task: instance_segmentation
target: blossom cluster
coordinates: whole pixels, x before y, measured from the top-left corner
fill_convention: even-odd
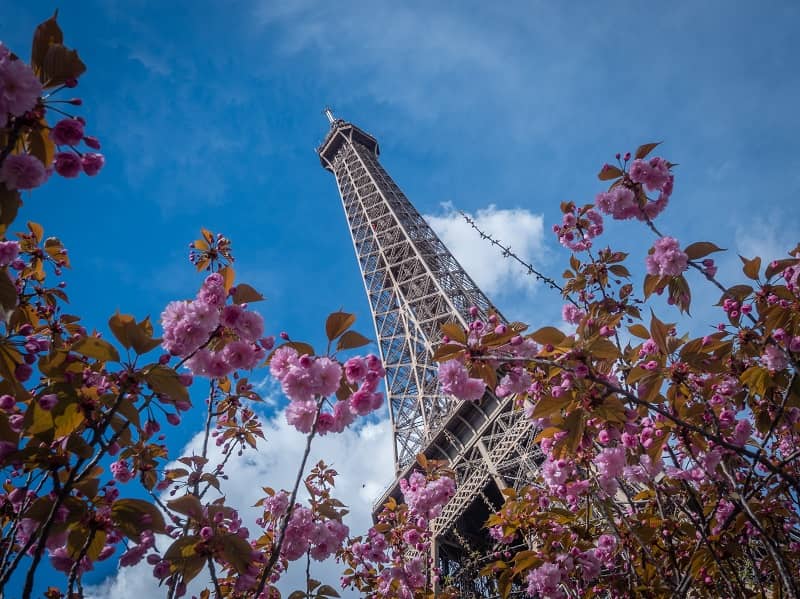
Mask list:
[[[647,272],[652,275],[667,277],[674,277],[679,275],[687,269],[688,257],[686,253],[681,250],[679,242],[675,239],[668,236],[660,238],[655,242],[651,253],[646,258],[646,262]]]
[[[57,102],[80,105],[81,99],[54,100],[51,92],[46,99],[42,98],[43,86],[31,67],[11,53],[7,47],[0,42],[0,126],[19,135],[33,137],[47,137],[37,143],[58,146],[58,151],[53,147],[52,162],[46,164],[44,157],[48,152],[34,154],[31,142],[16,147],[0,163],[0,180],[9,190],[30,190],[43,184],[52,172],[68,178],[76,177],[82,172],[90,176],[96,175],[104,165],[104,156],[96,152],[81,152],[76,148],[82,140],[91,150],[100,150],[100,144],[96,137],[84,135],[85,120],[79,116],[68,116],[48,130],[45,118],[48,107]],[[77,79],[70,79],[63,87],[69,88],[77,86]],[[59,149],[66,145],[64,152]]]
[[[654,157],[649,160],[635,159],[631,164],[628,172],[623,174],[622,178],[616,181],[608,191],[599,193],[596,197],[595,204],[600,211],[611,216],[615,219],[622,220],[635,218],[639,220],[651,220],[657,217],[666,207],[673,190],[674,176],[670,171],[671,165],[661,157]],[[654,201],[650,201],[643,190],[659,191],[659,197]]]
[[[604,229],[602,216],[596,211],[592,209],[580,209],[571,202],[562,207],[563,213],[562,225],[553,225],[553,231],[558,237],[559,242],[565,247],[574,251],[586,251],[592,247],[592,240],[602,234]]]
[[[309,433],[316,422],[316,432],[321,435],[329,433],[340,433],[359,416],[364,416],[380,408],[383,403],[383,394],[377,390],[381,380],[386,375],[380,359],[373,355],[352,357],[346,361],[343,367],[334,359],[326,357],[313,357],[306,354],[300,355],[295,348],[287,344],[276,349],[270,360],[270,373],[279,381],[284,392],[291,401],[286,410],[286,420],[300,432]],[[316,398],[328,398],[339,391],[344,386],[346,393],[327,410],[319,407]]]
[[[264,324],[261,315],[243,305],[226,303],[227,294],[222,275],[214,273],[207,276],[194,300],[184,301],[174,301],[167,305],[161,316],[161,322],[164,331],[162,345],[171,355],[187,358],[186,365],[196,376],[223,377],[236,370],[250,370],[264,360],[267,350],[272,348],[273,341],[269,338],[263,338]]]
[[[378,523],[362,538],[354,539],[345,552],[345,558],[350,567],[342,579],[343,587],[356,586],[359,590],[374,589],[380,597],[396,597],[400,599],[413,599],[426,588],[429,579],[438,580],[439,576],[438,570],[428,564],[426,554],[430,548],[431,534],[429,527],[430,521],[441,513],[442,508],[455,492],[455,481],[448,475],[432,476],[417,471],[412,473],[408,479],[401,479],[400,487],[404,502],[400,508],[396,510],[396,503],[389,503],[378,517]],[[417,555],[407,555],[408,549]]]

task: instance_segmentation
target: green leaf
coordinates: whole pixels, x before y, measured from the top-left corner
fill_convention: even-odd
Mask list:
[[[107,341],[97,337],[87,336],[82,338],[72,345],[71,350],[87,357],[102,361],[119,361],[119,355],[115,347]]]
[[[339,311],[330,314],[327,319],[325,325],[327,338],[331,341],[337,338],[345,332],[354,323],[356,318],[355,315]]]

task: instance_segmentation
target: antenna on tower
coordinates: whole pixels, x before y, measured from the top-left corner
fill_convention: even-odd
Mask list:
[[[323,112],[326,116],[331,124],[335,123],[335,118],[331,107],[327,106],[326,106],[323,111]]]

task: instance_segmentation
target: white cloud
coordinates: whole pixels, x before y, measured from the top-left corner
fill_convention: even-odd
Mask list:
[[[521,265],[512,259],[502,257],[501,251],[484,240],[464,219],[450,202],[441,205],[445,213],[438,215],[424,215],[425,219],[475,282],[488,295],[493,297],[532,293],[536,282]],[[543,217],[524,209],[499,209],[493,204],[472,214],[468,214],[481,230],[498,240],[527,262],[535,265],[540,264],[545,253],[543,237]]]
[[[351,509],[345,520],[353,535],[364,532],[371,524],[372,503],[380,496],[393,479],[392,439],[390,422],[385,421],[368,423],[357,429],[349,429],[340,435],[329,435],[314,440],[307,469],[321,459],[337,471],[335,495]],[[267,441],[262,443],[261,450],[246,452],[241,458],[231,461],[225,469],[230,478],[223,485],[227,505],[237,507],[251,531],[256,529],[254,522],[259,512],[251,506],[263,495],[261,488],[265,486],[291,489],[305,444],[305,438],[287,424],[283,412],[279,412],[264,426]],[[138,599],[163,595],[151,573],[151,567],[143,562],[137,566],[123,569],[99,585],[87,589],[88,599]],[[337,588],[342,566],[331,560],[321,563],[312,561],[311,573],[313,577]],[[305,561],[301,560],[292,566],[279,584],[285,594],[305,586]],[[199,432],[181,453],[185,456],[200,452],[203,436]],[[212,444],[211,459],[220,458],[219,450]],[[357,595],[342,592],[342,597],[357,597]]]

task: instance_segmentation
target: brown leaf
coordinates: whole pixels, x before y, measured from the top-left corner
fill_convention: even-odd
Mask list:
[[[684,250],[690,260],[697,260],[715,252],[723,251],[725,250],[710,242],[695,242],[686,247]]]
[[[175,499],[167,502],[167,507],[174,511],[191,517],[198,521],[203,520],[203,509],[200,500],[195,496],[191,494],[187,494]]]
[[[189,401],[189,393],[187,389],[181,382],[175,370],[166,366],[157,364],[150,368],[145,375],[145,379],[154,392],[167,396],[171,400],[175,402],[180,401]]]
[[[443,335],[448,337],[453,341],[465,345],[467,341],[466,333],[461,325],[455,322],[448,322],[440,326]]]
[[[782,272],[786,267],[792,266],[798,263],[798,260],[793,258],[787,258],[770,262],[766,269],[765,274],[766,278],[768,279],[772,278],[775,274]]]
[[[327,319],[325,327],[326,329],[327,338],[331,341],[337,338],[353,325],[356,319],[355,315],[339,311],[330,314]]]
[[[465,352],[465,348],[463,345],[453,344],[442,344],[437,347],[432,356],[432,360],[436,362],[440,362],[448,360],[458,356]]]
[[[224,282],[224,286],[226,293],[230,290],[233,285],[235,278],[235,272],[232,266],[225,266],[218,272],[223,276]]]
[[[556,346],[562,342],[565,338],[565,334],[558,329],[554,327],[547,326],[542,328],[531,334],[531,338],[538,343],[542,345],[550,344],[551,345]]]
[[[39,24],[34,32],[31,56],[31,66],[36,73],[41,77],[41,72],[45,57],[51,44],[63,44],[63,34],[57,22],[58,10],[56,10],[53,16],[45,21]]]
[[[598,174],[598,179],[605,181],[619,178],[624,174],[622,170],[617,167],[612,165],[605,164]]]
[[[758,281],[759,277],[759,273],[761,264],[761,257],[756,257],[752,259],[747,259],[740,255],[740,259],[742,260],[743,264],[743,271],[745,275],[749,278],[753,280]]]
[[[109,320],[108,325],[114,335],[121,344],[127,349],[131,348],[131,343],[128,337],[127,329],[126,328],[129,323],[136,323],[133,315],[121,314],[118,310]]]
[[[77,51],[68,48],[60,44],[51,44],[48,49],[43,62],[40,78],[45,89],[56,87],[63,84],[70,79],[76,79],[86,71],[86,67],[78,55]]]
[[[239,304],[256,302],[264,300],[264,296],[261,294],[250,285],[242,283],[236,286],[233,296],[234,303]]]
[[[20,193],[16,190],[11,190],[7,189],[4,183],[0,182],[0,235],[4,234],[8,227],[15,219],[19,208],[21,204]]]
[[[669,327],[657,318],[655,314],[651,310],[651,321],[650,328],[651,336],[656,343],[660,350],[665,355],[669,354],[666,340]]]
[[[247,541],[237,534],[225,534],[221,536],[224,557],[240,574],[244,574],[247,570],[252,562],[252,549],[250,545]]]
[[[637,149],[634,156],[635,159],[642,159],[646,157],[650,152],[658,146],[662,142],[654,142],[641,145]]]
[[[17,290],[15,285],[9,276],[7,271],[4,267],[0,272],[0,305],[4,312],[8,313],[16,307],[18,299]]]
[[[119,499],[112,504],[111,513],[112,520],[120,531],[138,543],[140,534],[145,530],[150,530],[162,534],[165,530],[165,522],[162,513],[150,502],[138,499]]]
[[[337,344],[337,350],[344,350],[358,348],[370,344],[371,340],[357,332],[353,331],[346,331],[340,338]]]
[[[114,361],[118,362],[120,358],[116,348],[107,341],[97,337],[87,336],[80,339],[71,346],[71,350],[87,357],[102,361]]]
[[[650,338],[650,332],[641,324],[637,323],[628,327],[629,332],[637,337],[641,338],[646,340]]]
[[[43,117],[40,121],[40,126],[31,129],[27,136],[29,153],[39,159],[46,168],[50,167],[53,163],[56,148],[54,142],[50,139],[48,126]]]

